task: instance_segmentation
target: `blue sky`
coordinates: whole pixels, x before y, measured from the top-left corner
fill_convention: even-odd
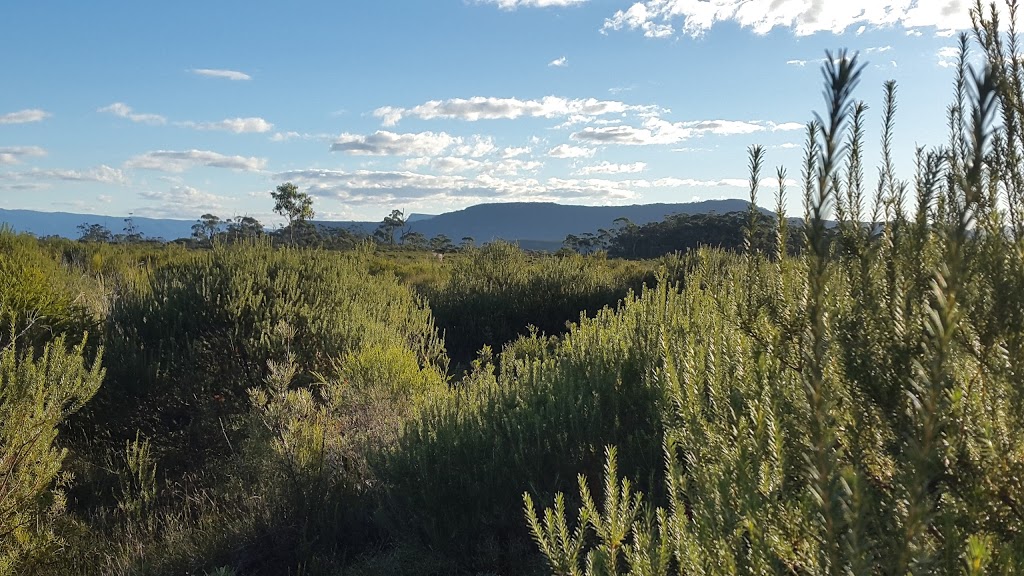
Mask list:
[[[869,63],[857,96],[870,106],[868,155],[875,165],[883,81],[894,78],[900,85],[896,145],[900,176],[911,178],[914,146],[945,142],[944,112],[952,91],[951,48],[957,43],[953,32],[969,26],[966,0],[537,0],[267,1],[92,2],[39,0],[7,3],[2,11],[0,118],[0,207],[193,219],[208,211],[224,217],[250,215],[275,224],[269,191],[286,180],[313,194],[318,219],[380,219],[392,209],[434,214],[484,202],[536,201],[599,205],[746,198],[746,146],[762,143],[767,149],[768,177],[779,164],[798,175],[803,126],[821,106],[819,68],[826,49],[850,48]],[[790,213],[802,214],[795,186],[790,192]],[[772,189],[764,189],[759,203],[771,206]]]

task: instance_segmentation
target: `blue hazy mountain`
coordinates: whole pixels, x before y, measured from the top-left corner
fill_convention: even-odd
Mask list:
[[[581,206],[550,203],[504,203],[482,204],[438,215],[413,214],[408,217],[408,228],[429,237],[444,234],[458,244],[464,237],[472,237],[478,244],[499,239],[518,242],[526,248],[543,249],[557,249],[568,234],[578,235],[614,227],[616,219],[624,217],[638,225],[661,220],[672,214],[723,213],[746,210],[749,202],[743,200],[712,200],[690,203],[633,205],[627,206]],[[80,236],[78,226],[84,224],[101,224],[115,234],[122,232],[125,226],[124,217],[99,215],[0,209],[0,221],[17,231],[31,233],[40,237],[53,235],[74,238]],[[145,237],[171,240],[191,236],[191,226],[197,221],[134,217],[132,222]],[[371,235],[380,222],[346,222],[316,221],[322,227],[341,227]]]
[[[557,248],[569,233],[577,235],[615,227],[615,219],[623,217],[638,225],[661,220],[672,214],[724,213],[747,210],[749,203],[744,200],[712,200],[690,203],[631,205],[627,206],[581,206],[550,203],[499,203],[475,205],[464,209],[430,217],[419,215],[408,219],[408,228],[429,237],[444,233],[457,244],[465,237],[471,237],[478,243],[499,239],[519,242],[526,248]],[[372,233],[380,222],[319,222],[321,226],[341,227],[364,233]]]
[[[5,224],[17,232],[27,232],[39,237],[52,236],[60,236],[68,238],[78,238],[80,233],[77,227],[83,224],[98,224],[106,227],[114,234],[122,233],[126,225],[125,216],[111,216],[57,212],[43,212],[27,210],[10,210],[0,209],[0,224]],[[158,219],[133,216],[132,220],[135,227],[147,238],[161,238],[165,240],[171,240],[191,236],[191,226],[197,221],[195,220]]]

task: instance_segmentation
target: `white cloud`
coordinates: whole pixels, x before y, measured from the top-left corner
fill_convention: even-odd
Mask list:
[[[628,164],[617,164],[604,161],[596,165],[582,167],[577,170],[577,174],[581,175],[604,174],[617,174],[638,173],[642,172],[646,169],[647,164],[643,162],[636,162]]]
[[[795,122],[789,122],[778,124],[771,122],[764,123],[767,128],[773,132],[788,131],[797,131],[804,130],[807,125]]]
[[[0,125],[11,124],[31,123],[41,121],[52,115],[42,109],[26,109],[0,115]]]
[[[249,117],[245,118],[230,118],[215,122],[202,122],[188,121],[176,122],[175,125],[201,130],[210,130],[225,131],[237,133],[265,133],[272,129],[273,125],[262,118],[256,117]],[[107,113],[139,123],[154,125],[163,125],[167,123],[167,119],[162,115],[147,113],[136,113],[133,108],[122,102],[116,102],[110,105],[96,110],[102,113]]]
[[[459,173],[471,171],[478,171],[487,165],[479,160],[453,156],[434,157],[433,158],[423,157],[409,159],[401,163],[402,168],[406,170],[417,170],[428,167],[435,171],[447,174]]]
[[[182,151],[153,151],[134,157],[125,163],[125,167],[175,173],[179,173],[196,166],[224,168],[242,171],[261,171],[267,163],[266,158],[235,156],[229,156],[210,151],[194,150]]]
[[[619,86],[613,87],[608,89],[608,92],[614,94],[619,94],[619,93],[632,91],[636,89],[636,85],[630,85],[628,86]]]
[[[482,157],[493,152],[496,148],[492,138],[488,137],[484,137],[476,135],[466,141],[460,138],[458,139],[460,143],[453,149],[453,154],[457,156],[466,156],[474,158]]]
[[[401,163],[402,168],[406,170],[417,170],[429,166],[431,162],[431,158],[427,157],[420,157],[416,158],[409,158]]]
[[[537,171],[544,167],[544,163],[539,161],[531,160],[522,160],[515,158],[506,158],[499,161],[487,164],[484,170],[488,174],[511,176],[517,175],[522,172],[532,173]]]
[[[657,4],[649,3],[654,10],[649,9],[648,3],[637,2],[625,11],[619,10],[613,17],[606,20],[602,28],[602,34],[610,30],[619,30],[624,28],[643,31],[644,36],[654,38],[664,38],[672,35],[675,31],[672,25],[667,22],[657,23],[653,20],[657,16],[658,4],[665,4],[663,0]],[[667,21],[669,18],[662,18]]]
[[[85,170],[63,169],[34,169],[26,171],[0,173],[0,181],[5,181],[19,183],[25,188],[42,188],[41,181],[90,182],[109,184],[127,184],[127,179],[122,171],[105,165],[100,166]]]
[[[626,10],[619,10],[604,22],[602,31],[627,29],[641,31],[647,36],[658,37],[670,36],[677,30],[692,36],[699,36],[721,22],[731,22],[752,30],[757,34],[765,34],[777,27],[790,28],[800,37],[820,32],[841,33],[849,29],[899,26],[911,32],[918,32],[918,28],[929,28],[940,32],[970,28],[971,24],[968,9],[971,2],[964,0],[722,0],[644,0],[635,3]]]
[[[469,158],[447,156],[434,159],[429,166],[440,172],[447,174],[479,170],[484,164],[483,162]]]
[[[959,49],[951,46],[940,48],[936,55],[938,59],[938,66],[945,68],[949,68],[956,67],[959,57]]]
[[[865,53],[869,54],[876,53],[884,53],[893,50],[893,47],[890,45],[886,45],[884,46],[874,47],[870,47],[865,50]]]
[[[492,174],[484,173],[468,176],[454,174],[432,175],[408,171],[373,171],[363,170],[351,172],[312,169],[286,172],[275,175],[276,180],[295,182],[314,195],[334,198],[350,205],[387,205],[399,202],[406,206],[448,204],[466,205],[488,201],[586,201],[602,203],[621,203],[638,197],[633,181],[618,181],[599,179],[566,179],[550,178],[543,180],[530,177],[501,178]]]
[[[516,119],[522,117],[545,118],[568,117],[572,116],[593,117],[609,114],[620,114],[632,111],[647,114],[653,113],[659,109],[654,106],[642,106],[628,105],[622,102],[598,100],[593,98],[572,100],[554,96],[547,96],[539,100],[522,100],[514,98],[475,97],[467,99],[434,100],[411,108],[381,107],[374,111],[374,116],[381,118],[384,126],[393,126],[404,118],[411,117],[428,120],[433,119],[457,119],[467,121],[502,119]]]
[[[594,156],[596,149],[590,148],[579,147],[566,144],[561,144],[549,150],[548,155],[553,158],[571,159],[580,158],[589,158]]]
[[[19,164],[24,158],[33,157],[39,157],[46,156],[47,150],[37,146],[14,146],[12,147],[0,147],[0,165],[5,165]]]
[[[530,154],[533,150],[528,146],[526,147],[506,147],[502,152],[502,157],[507,159]]]
[[[443,132],[438,133],[430,132],[397,134],[387,131],[378,131],[369,135],[361,135],[345,133],[340,135],[331,146],[332,151],[345,152],[355,155],[386,156],[436,156],[455,144],[461,144],[462,140]]]
[[[195,122],[189,121],[179,123],[180,125],[201,130],[205,130],[226,131],[238,134],[245,133],[264,133],[270,131],[274,125],[259,117],[248,117],[246,118],[231,118],[215,122]]]
[[[781,124],[759,121],[712,120],[689,121],[674,123],[658,118],[648,118],[641,127],[636,127],[624,125],[596,127],[587,127],[571,135],[574,140],[601,143],[631,145],[675,144],[685,140],[709,134],[725,136],[732,135],[743,135],[768,131],[787,131],[800,130],[804,128],[802,124],[790,122]]]
[[[95,168],[83,171],[73,170],[52,170],[32,172],[46,178],[68,181],[85,182],[94,182],[108,184],[125,184],[127,179],[122,171],[105,165],[101,165]]]
[[[392,205],[435,207],[439,205],[469,205],[475,203],[501,201],[551,201],[614,204],[635,201],[645,190],[658,189],[674,190],[698,188],[745,188],[749,185],[745,178],[730,178],[706,180],[673,178],[616,180],[605,178],[540,178],[487,171],[471,174],[452,173],[442,174],[425,174],[412,170],[396,171],[307,169],[274,174],[274,180],[294,182],[313,195],[337,200],[348,206],[369,206]],[[421,167],[431,163],[429,159],[409,161]],[[765,178],[764,186],[774,185],[773,179]],[[627,172],[635,169],[636,165],[627,165]]]
[[[145,191],[138,193],[147,203],[133,210],[134,214],[144,216],[163,218],[178,218],[185,219],[196,218],[201,214],[209,212],[223,212],[231,198],[202,191],[191,186],[179,185],[165,191]]]
[[[293,131],[286,132],[276,132],[269,138],[273,142],[287,142],[293,140],[316,140],[329,141],[334,139],[334,136],[329,134],[317,133],[301,133]]]
[[[807,60],[792,59],[794,60],[788,60],[785,64],[800,67],[804,67],[811,61]]]
[[[547,65],[550,67],[568,67],[568,61],[566,56],[562,56],[552,61]]]
[[[508,10],[514,10],[520,7],[535,7],[539,8],[556,7],[567,7],[582,4],[589,0],[478,0],[478,2],[498,5],[499,9]]]
[[[523,172],[534,172],[543,167],[543,163],[538,161],[530,161],[513,158],[505,158],[495,161],[483,161],[471,158],[452,156],[443,156],[439,157],[420,157],[407,159],[400,164],[403,169],[413,171],[429,168],[434,171],[446,174],[473,172],[492,175],[513,176]]]
[[[98,109],[97,112],[105,113],[109,113],[119,117],[127,119],[133,122],[154,125],[162,125],[167,123],[166,118],[158,114],[142,113],[136,113],[131,107],[124,103],[120,102],[116,102],[108,106]]]
[[[192,69],[191,72],[201,76],[226,79],[236,81],[251,80],[251,76],[245,73],[239,71],[223,69]]]

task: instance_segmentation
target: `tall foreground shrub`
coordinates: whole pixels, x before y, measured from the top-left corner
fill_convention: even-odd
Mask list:
[[[913,183],[895,178],[890,145],[895,116],[895,84],[886,85],[880,179],[871,212],[887,220],[881,228],[860,225],[860,214],[866,214],[861,152],[864,107],[852,98],[859,73],[856,58],[829,58],[825,70],[827,112],[810,125],[805,168],[805,256],[768,263],[753,253],[725,265],[711,255],[692,271],[682,294],[668,294],[667,315],[685,314],[693,323],[675,338],[666,335],[659,373],[671,403],[664,436],[667,496],[648,514],[624,503],[635,497],[615,473],[615,453],[608,453],[603,510],[592,504],[584,477],[580,479],[583,507],[574,526],[561,497],[539,518],[529,497],[524,499],[531,532],[557,574],[1012,574],[1024,572],[1024,244],[1018,221],[1024,211],[1021,112],[1024,81],[1014,29],[1004,45],[993,10],[988,17],[975,6],[976,35],[988,66],[980,73],[966,66],[968,41],[962,38],[955,103],[949,109],[951,140],[947,149],[920,151]],[[829,242],[824,223],[834,207],[840,223],[838,239]],[[908,190],[916,201],[916,215],[907,215]]]
[[[375,538],[371,523],[378,483],[367,466],[367,452],[393,445],[404,421],[426,398],[445,394],[447,358],[427,307],[391,274],[371,274],[365,256],[303,249],[274,249],[262,242],[215,247],[210,251],[187,253],[155,265],[138,285],[113,303],[108,323],[108,385],[89,406],[88,438],[88,484],[73,495],[94,540],[71,561],[78,573],[153,574],[201,573],[226,564],[245,574],[281,574],[301,568],[304,574],[323,574]],[[145,482],[136,480],[138,466],[123,471],[121,462],[138,461],[140,441],[146,448]]]
[[[60,488],[71,479],[60,471],[67,451],[55,445],[59,427],[69,415],[81,408],[95,393],[104,377],[98,359],[88,364],[83,357],[83,344],[66,351],[63,337],[59,337],[38,351],[16,352],[13,342],[0,350],[0,575],[30,574],[53,559],[53,555],[64,543],[60,530],[64,501]]]
[[[371,277],[358,256],[307,250],[275,250],[265,242],[219,247],[209,252],[195,253],[156,267],[139,289],[125,292],[113,305],[108,322],[110,382],[90,410],[94,423],[122,436],[118,442],[134,437],[136,429],[177,453],[183,460],[166,462],[167,470],[195,465],[197,458],[231,452],[237,417],[249,409],[248,390],[262,386],[270,372],[267,362],[291,356],[296,366],[295,385],[307,385],[334,374],[336,366],[351,356],[375,349],[400,349],[417,366],[444,375],[448,361],[427,308],[393,278]]]

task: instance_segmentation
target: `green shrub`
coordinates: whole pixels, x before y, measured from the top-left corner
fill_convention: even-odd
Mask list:
[[[562,339],[547,338],[535,333],[509,344],[502,353],[500,373],[486,359],[477,362],[448,398],[439,398],[408,425],[395,448],[382,455],[380,477],[386,482],[390,528],[395,536],[443,551],[466,567],[504,566],[508,570],[521,570],[532,558],[523,552],[529,542],[516,517],[524,487],[547,497],[574,484],[577,474],[600,471],[605,444],[623,446],[623,467],[649,491],[658,494],[663,467],[661,445],[664,392],[656,377],[664,326],[654,320],[663,316],[666,290],[646,290],[638,301],[629,296],[620,311],[602,310],[593,319],[582,316]]]
[[[169,574],[231,566],[241,573],[281,573],[301,567],[304,573],[328,573],[332,564],[375,537],[370,521],[377,483],[367,464],[367,452],[393,445],[403,422],[426,398],[445,393],[447,359],[427,308],[391,275],[371,276],[361,255],[272,248],[263,243],[219,247],[157,264],[140,284],[114,301],[108,325],[110,387],[91,406],[85,435],[93,462],[82,464],[90,479],[77,504],[97,537],[81,545],[94,553],[77,559],[82,571]],[[139,469],[128,474],[132,490],[122,490],[123,481],[105,472],[107,456],[141,434],[157,470],[155,494],[138,488]],[[138,461],[138,449],[125,453]]]
[[[0,301],[3,305],[0,309],[0,345],[7,345],[16,335],[19,347],[41,347],[59,334],[66,334],[73,339],[80,339],[85,332],[97,326],[99,307],[94,295],[99,289],[86,277],[64,266],[43,247],[37,239],[27,235],[17,235],[6,229],[0,229]]]
[[[66,541],[63,531],[66,521],[62,518],[65,502],[63,490],[72,479],[61,468],[67,451],[57,445],[58,429],[70,415],[81,408],[99,388],[103,375],[98,358],[89,364],[83,357],[84,343],[66,351],[63,337],[58,337],[37,352],[31,349],[17,353],[13,342],[0,349],[0,575],[30,574],[51,563]]]
[[[648,269],[635,263],[616,262],[612,264],[600,255],[580,256],[575,254],[559,257],[528,255],[513,244],[495,242],[452,258],[448,277],[440,284],[429,284],[421,290],[430,305],[439,328],[444,331],[446,346],[451,357],[466,365],[484,344],[499,349],[519,336],[528,334],[531,326],[546,334],[562,334],[568,323],[578,320],[581,313],[592,315],[605,306],[614,306],[632,290],[639,290],[645,281],[651,282],[655,279]]]
[[[972,77],[966,66],[967,38],[962,38],[957,102],[951,108],[951,150],[920,154],[916,182],[917,215],[912,221],[902,210],[908,184],[895,180],[889,146],[895,110],[895,84],[886,85],[881,180],[873,212],[887,217],[878,230],[861,225],[863,186],[861,163],[863,107],[851,99],[859,72],[855,58],[826,59],[826,116],[809,127],[805,172],[807,215],[804,256],[770,263],[750,254],[692,268],[682,295],[670,295],[661,324],[681,316],[682,332],[664,340],[661,377],[669,403],[664,436],[667,496],[624,507],[630,491],[619,481],[610,454],[603,511],[592,504],[581,479],[583,505],[574,526],[560,493],[540,521],[527,494],[527,522],[556,574],[1015,574],[1024,569],[1024,482],[1024,401],[1020,381],[1024,334],[1024,228],[1019,225],[1024,204],[1016,186],[1024,172],[1020,154],[1020,69],[1016,55],[1006,55],[994,22],[983,17],[978,6],[978,33],[990,67]],[[837,244],[826,234],[825,217],[835,205],[840,223]],[[1002,125],[991,119],[1002,105]]]
[[[125,292],[113,305],[108,324],[110,383],[90,411],[94,421],[122,435],[122,440],[133,437],[137,429],[163,446],[176,446],[184,462],[167,463],[170,467],[193,465],[205,453],[226,455],[230,450],[232,418],[248,410],[248,390],[260,386],[268,375],[268,361],[292,354],[297,365],[296,384],[305,385],[316,380],[314,374],[328,372],[337,360],[369,347],[380,346],[408,349],[419,366],[444,373],[447,359],[428,312],[407,289],[388,277],[371,277],[355,257],[319,251],[275,250],[262,243],[221,247],[157,266],[142,286]],[[284,322],[292,331],[286,338],[278,328]]]

